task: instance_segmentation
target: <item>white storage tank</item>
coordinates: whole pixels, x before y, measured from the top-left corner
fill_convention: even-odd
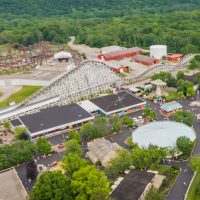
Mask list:
[[[163,45],[152,45],[154,46],[150,46],[150,56],[153,58],[158,59],[162,59],[162,58],[167,56],[167,46]]]

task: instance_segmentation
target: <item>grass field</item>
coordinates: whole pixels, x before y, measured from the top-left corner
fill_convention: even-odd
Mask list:
[[[167,92],[170,94],[166,97],[166,101],[171,101],[177,99],[177,92],[171,91]]]
[[[30,96],[41,88],[40,86],[23,86],[23,88],[10,96],[10,97],[5,100],[4,101],[0,103],[0,108],[3,108],[9,106],[9,102],[15,101],[13,102],[19,103],[23,101],[28,97]]]
[[[187,196],[187,200],[200,200],[200,173],[197,173],[194,179],[190,188]]]
[[[162,165],[153,165],[149,168],[154,171],[158,171],[158,174],[163,175],[166,177],[163,181],[163,182],[159,190],[159,193],[163,195],[168,195],[169,190],[172,186],[174,182],[180,171],[181,170],[177,167]]]

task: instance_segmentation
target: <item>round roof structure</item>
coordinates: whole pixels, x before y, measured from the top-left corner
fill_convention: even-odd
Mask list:
[[[133,142],[138,144],[140,147],[144,147],[146,148],[150,145],[155,145],[161,147],[175,147],[176,145],[177,138],[181,137],[179,136],[184,136],[188,137],[193,142],[196,138],[196,134],[194,130],[188,126],[182,123],[180,123],[169,121],[161,121],[159,122],[153,122],[149,124],[145,125],[142,126],[138,128],[133,132],[132,137]]]
[[[54,59],[60,59],[67,58],[71,58],[72,57],[71,53],[66,52],[62,51],[60,52],[59,52],[55,54],[54,55]]]

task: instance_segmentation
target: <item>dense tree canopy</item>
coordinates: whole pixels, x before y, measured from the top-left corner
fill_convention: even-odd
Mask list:
[[[52,172],[48,171],[41,175],[32,191],[31,196],[31,200],[65,200],[63,199],[71,200],[73,199],[70,193],[70,182],[68,178],[59,171],[54,171]]]
[[[69,153],[63,157],[62,160],[61,164],[63,168],[66,172],[66,174],[71,177],[72,177],[73,173],[77,171],[83,167],[84,167],[89,164],[88,163],[87,161],[81,158],[80,157],[78,154],[74,153]]]
[[[52,145],[49,143],[47,139],[43,137],[44,138],[40,138],[37,140],[37,144],[36,142],[39,151],[43,154],[48,155],[50,152],[51,154],[52,149]]]
[[[175,113],[172,117],[173,120],[177,122],[181,122],[187,124],[188,126],[192,126],[192,125],[194,121],[194,117],[193,113],[185,111],[183,111]]]
[[[105,174],[97,169],[93,166],[91,165],[90,167],[89,165],[87,166],[82,168],[73,174],[73,177],[71,183],[72,190],[75,197],[75,200],[83,199],[94,200],[105,200],[108,195],[110,191],[108,179],[107,181]]]
[[[36,146],[32,143],[28,141],[18,141],[8,145],[7,144],[0,147],[0,170],[1,170],[14,166],[18,164],[21,164],[27,161],[31,160],[36,151]]]
[[[190,161],[189,165],[191,169],[195,172],[196,172],[200,173],[200,156],[198,155],[195,156],[194,155]]]
[[[195,53],[200,50],[199,40],[200,36],[199,26],[200,28],[200,23],[199,19],[200,11],[182,11],[162,14],[145,13],[143,8],[143,13],[137,12],[134,15],[132,12],[128,14],[127,10],[120,8],[121,10],[129,15],[118,18],[119,17],[112,17],[116,11],[113,10],[108,13],[107,19],[98,16],[97,9],[88,11],[92,13],[84,19],[83,15],[73,9],[74,13],[72,18],[66,17],[58,17],[55,13],[55,9],[53,9],[54,15],[52,15],[48,18],[35,17],[30,20],[28,19],[14,18],[10,17],[10,19],[2,18],[0,26],[0,34],[5,37],[22,44],[27,45],[40,40],[45,40],[57,43],[64,43],[68,41],[70,35],[76,35],[76,43],[84,43],[91,46],[98,47],[106,46],[115,44],[127,47],[135,46],[148,47],[153,44],[166,44],[170,52]],[[62,6],[62,8],[71,9],[72,7],[66,7]],[[44,10],[40,9],[41,12],[46,11],[46,7]],[[111,10],[113,5],[109,3]],[[122,1],[124,6],[127,2]],[[155,1],[149,1],[152,5],[154,2]],[[34,11],[30,4],[29,8]],[[84,0],[84,5],[88,5],[87,4]],[[150,10],[153,5],[149,6]],[[103,13],[106,8],[102,9]],[[21,9],[22,13],[25,9]],[[102,1],[97,1],[101,4]],[[116,5],[122,5],[120,4],[116,4],[112,1]],[[0,41],[2,43],[6,41]],[[139,1],[136,3],[140,4]]]
[[[87,18],[100,17],[105,18],[115,16],[120,16],[138,13],[159,13],[170,12],[180,10],[188,10],[197,9],[200,7],[200,3],[196,0],[185,1],[177,0],[160,1],[158,0],[142,0],[144,1],[136,0],[100,0],[102,1],[94,0],[84,0],[86,1],[78,0],[57,0],[56,2],[53,0],[39,0],[35,1],[29,0],[20,1],[20,3],[16,0],[0,0],[0,10],[1,16],[9,18],[16,16],[30,17],[37,16],[41,17],[60,16],[66,15],[64,16],[76,17],[81,15],[83,18]]]

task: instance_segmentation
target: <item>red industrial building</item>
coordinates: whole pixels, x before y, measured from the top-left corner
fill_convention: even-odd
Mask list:
[[[183,57],[183,54],[171,54],[167,56],[167,60],[172,62],[176,62],[180,61]]]
[[[98,55],[98,59],[102,59],[106,61],[116,60],[126,58],[131,57],[138,54],[142,52],[143,51],[139,48],[135,47],[133,48],[131,48],[119,50],[103,54]]]
[[[112,66],[112,70],[116,73],[123,73],[128,71],[127,67],[120,65],[122,66],[115,67],[117,66],[113,67]]]
[[[134,61],[144,65],[149,66],[156,64],[157,64],[161,61],[159,59],[151,58],[151,57],[139,54],[138,54],[134,56],[133,55],[133,59]]]

